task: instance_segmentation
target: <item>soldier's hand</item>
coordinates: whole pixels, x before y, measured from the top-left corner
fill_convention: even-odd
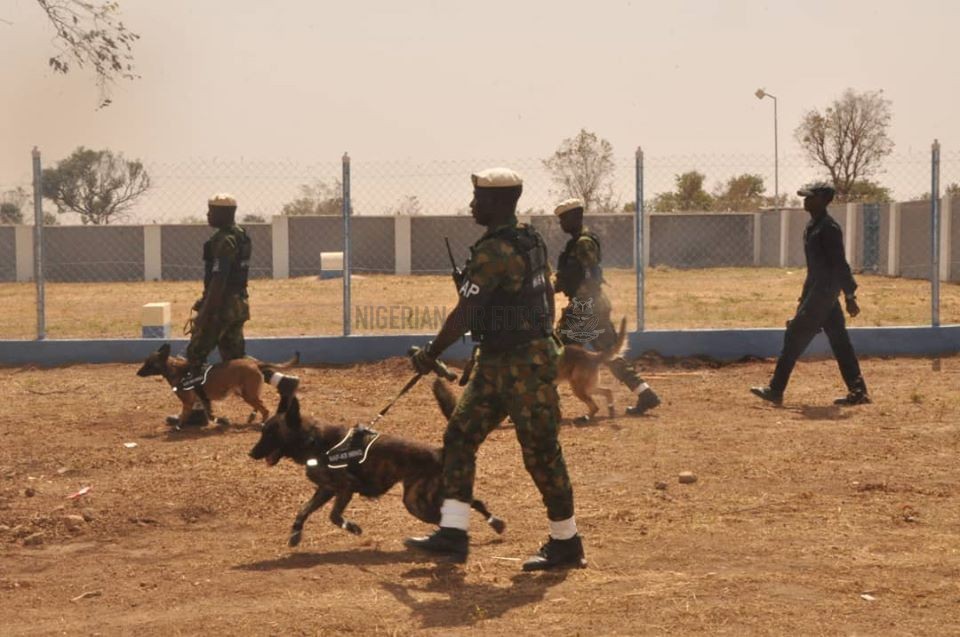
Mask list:
[[[410,357],[411,363],[416,373],[422,375],[427,375],[435,370],[437,363],[436,359],[429,355],[426,348],[413,347],[410,351]]]
[[[847,297],[845,300],[846,310],[850,317],[856,317],[860,312],[860,308],[857,302],[855,297]]]

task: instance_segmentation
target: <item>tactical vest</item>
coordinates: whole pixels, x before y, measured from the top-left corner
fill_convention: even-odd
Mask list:
[[[252,243],[244,229],[238,226],[233,226],[225,230],[237,239],[237,252],[233,262],[231,264],[227,276],[225,294],[239,294],[245,298],[249,272],[249,264],[252,253]],[[213,254],[213,245],[216,234],[205,242],[203,248],[203,254],[205,270],[204,275],[204,291],[206,292],[212,279],[214,266],[216,259]]]
[[[483,352],[495,354],[552,334],[554,318],[554,293],[549,279],[546,246],[541,236],[530,225],[506,227],[480,240],[494,238],[507,241],[524,260],[525,270],[521,287],[516,293],[498,287],[486,304],[471,315],[471,336],[474,341],[479,341]],[[470,249],[472,253],[479,243]]]
[[[602,282],[603,278],[602,268],[599,264],[602,260],[601,246],[598,237],[592,232],[586,231],[569,240],[559,257],[557,274],[558,290],[571,298],[575,296],[586,277],[587,273],[574,254],[574,248],[580,237],[586,236],[596,244],[598,253],[598,264],[589,269],[590,279]]]

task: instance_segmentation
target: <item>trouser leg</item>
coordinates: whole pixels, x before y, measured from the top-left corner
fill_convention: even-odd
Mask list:
[[[510,379],[514,386],[522,385],[524,391],[512,393],[509,409],[521,447],[524,464],[541,494],[550,521],[569,521],[574,515],[573,493],[562,450],[558,439],[560,415],[559,400],[555,384],[557,369],[555,364],[516,367],[516,376]]]
[[[477,449],[487,436],[506,417],[506,411],[502,406],[498,390],[497,375],[501,373],[499,368],[480,365],[474,372],[451,417],[443,438],[443,484],[444,498],[467,503],[472,502]]]
[[[866,393],[866,385],[861,373],[860,367],[845,324],[845,318],[839,300],[832,308],[823,326],[827,338],[837,362],[845,384],[850,391],[860,390]]]
[[[820,328],[823,320],[821,312],[815,311],[819,308],[805,308],[798,312],[785,331],[783,346],[772,378],[769,385],[775,393],[783,395],[794,367],[797,361],[813,339]]]

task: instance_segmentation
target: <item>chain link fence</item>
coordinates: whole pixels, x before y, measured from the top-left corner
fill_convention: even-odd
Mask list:
[[[107,225],[83,224],[77,213],[59,214],[48,199],[40,249],[36,249],[32,184],[21,181],[0,185],[0,195],[20,190],[29,200],[19,203],[23,223],[0,225],[0,339],[38,337],[36,266],[42,268],[44,338],[133,338],[141,336],[140,308],[148,302],[171,302],[174,337],[202,291],[202,245],[212,232],[205,224],[206,199],[214,192],[231,192],[239,199],[237,218],[252,237],[250,336],[425,333],[436,331],[457,300],[444,239],[461,265],[482,230],[470,216],[471,172],[502,164],[524,175],[524,192],[519,203],[520,217],[543,233],[553,264],[567,240],[551,210],[568,195],[542,160],[371,161],[354,157],[349,163],[349,272],[345,282],[340,259],[345,251],[344,163],[190,161],[180,164],[146,164],[153,185],[123,217]],[[792,314],[804,278],[803,231],[809,217],[794,194],[799,186],[823,175],[801,157],[728,156],[663,156],[614,157],[585,223],[602,239],[605,276],[615,319],[626,315],[630,325],[651,329],[778,327]],[[942,323],[960,323],[960,199],[940,198],[939,266],[934,261],[931,215],[932,163],[928,152],[891,155],[884,164],[885,172],[872,178],[879,186],[851,203],[835,202],[829,210],[844,229],[850,261],[860,281],[863,312],[854,325],[929,325],[936,310]],[[960,152],[941,153],[939,192],[960,195]],[[936,304],[931,276],[936,268],[941,278]]]

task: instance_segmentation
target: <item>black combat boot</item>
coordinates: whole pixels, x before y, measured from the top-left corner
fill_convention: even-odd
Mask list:
[[[646,412],[660,405],[661,403],[660,399],[652,389],[647,388],[638,395],[636,405],[628,407],[625,411],[627,415],[636,416],[642,415]]]
[[[774,390],[768,386],[761,387],[751,387],[750,392],[759,397],[776,405],[782,405],[783,401],[783,394]]]
[[[524,571],[548,570],[558,568],[583,568],[587,565],[580,536],[576,535],[566,540],[558,540],[551,537],[539,550],[537,554],[525,561],[522,567]]]
[[[850,390],[846,396],[839,398],[834,401],[834,404],[844,406],[852,406],[865,404],[869,404],[872,402],[865,389],[857,388]]]
[[[403,543],[409,548],[417,549],[440,555],[444,555],[459,563],[465,562],[469,551],[469,538],[467,532],[459,529],[444,527],[439,527],[435,532],[428,536],[406,538]]]
[[[835,400],[833,404],[845,406],[852,406],[865,404],[869,404],[872,402],[868,394],[867,388],[862,376],[858,376],[854,381],[848,384],[848,394],[841,398]]]

